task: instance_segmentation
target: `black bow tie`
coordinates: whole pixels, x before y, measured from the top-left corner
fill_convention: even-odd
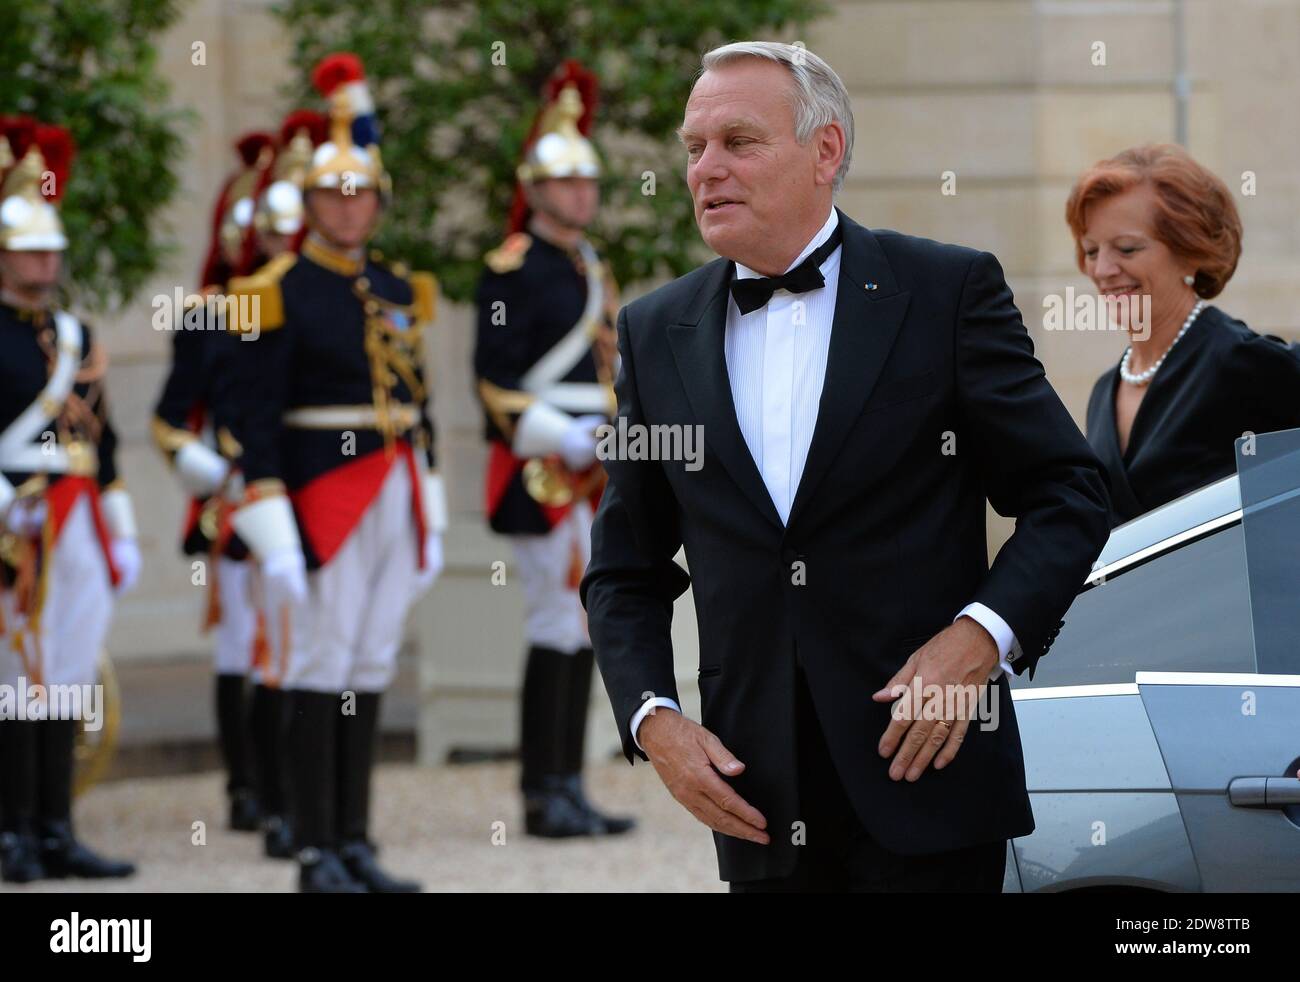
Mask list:
[[[825,280],[819,268],[841,243],[841,226],[837,225],[832,234],[823,244],[795,268],[778,277],[735,279],[731,285],[731,292],[742,314],[747,314],[767,304],[777,289],[784,289],[792,293],[804,293],[824,286]]]

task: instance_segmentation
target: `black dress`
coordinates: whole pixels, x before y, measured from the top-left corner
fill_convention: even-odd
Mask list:
[[[1249,431],[1256,434],[1300,427],[1300,349],[1272,335],[1259,335],[1214,306],[1206,306],[1153,378],[1134,418],[1126,452],[1120,453],[1114,403],[1119,378],[1118,365],[1103,374],[1094,387],[1089,401],[1086,423],[1088,441],[1108,470],[1112,528],[1178,497],[1235,472],[1235,441]]]

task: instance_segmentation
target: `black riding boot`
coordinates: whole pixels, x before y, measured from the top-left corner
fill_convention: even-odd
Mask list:
[[[230,829],[237,831],[256,831],[260,826],[260,813],[252,775],[249,742],[249,721],[246,709],[246,680],[244,674],[218,674],[215,678],[215,704],[219,743],[228,778],[227,791],[230,803]]]
[[[284,760],[284,735],[286,727],[284,694],[280,689],[258,684],[254,688],[251,703],[250,719],[253,742],[257,795],[261,809],[266,855],[271,858],[290,859],[294,856],[292,836],[286,814]]]
[[[337,738],[337,805],[336,812],[340,842],[340,854],[346,869],[372,893],[417,893],[422,888],[418,882],[394,878],[379,866],[375,857],[375,848],[368,836],[368,822],[375,739],[378,725],[380,702],[380,693],[356,693],[355,714],[340,716]]]
[[[285,694],[289,709],[286,743],[290,794],[290,815],[300,867],[299,888],[302,893],[358,893],[366,888],[349,874],[338,855],[335,816],[336,735],[341,708],[340,694],[295,690]]]
[[[77,720],[47,719],[37,723],[38,823],[42,863],[48,877],[58,879],[67,877],[90,878],[119,878],[134,875],[135,867],[132,863],[108,859],[96,854],[75,839],[71,818],[71,796]]]
[[[525,833],[539,837],[558,838],[599,834],[596,823],[578,807],[566,791],[564,775],[568,728],[564,715],[568,699],[567,686],[569,654],[534,644],[528,650],[521,704],[521,786],[525,801]]]
[[[567,658],[565,688],[567,699],[561,717],[566,728],[564,753],[561,769],[564,787],[571,800],[598,827],[598,834],[616,835],[626,833],[636,826],[636,821],[632,817],[607,815],[596,809],[585,796],[582,780],[585,750],[585,740],[594,663],[594,651],[586,646]]]
[[[43,878],[45,874],[35,829],[37,787],[36,758],[37,722],[28,720],[0,720],[0,879],[6,882],[25,883]]]

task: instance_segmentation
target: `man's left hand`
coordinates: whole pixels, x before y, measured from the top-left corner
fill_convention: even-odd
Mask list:
[[[894,710],[894,718],[883,735],[878,748],[882,758],[897,754],[889,770],[890,779],[916,781],[932,760],[936,770],[945,766],[957,755],[971,718],[946,719],[952,708],[974,707],[983,696],[983,689],[999,659],[998,647],[990,634],[974,620],[964,615],[913,653],[899,671],[871,698],[878,702],[890,702],[907,694],[907,711]],[[913,697],[918,691],[921,695],[919,706]],[[958,711],[955,715],[968,717],[972,714]],[[963,697],[973,691],[975,699]]]

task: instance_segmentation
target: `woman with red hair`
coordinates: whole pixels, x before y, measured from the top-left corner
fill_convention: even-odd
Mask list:
[[[1104,373],[1093,388],[1087,411],[1087,437],[1109,472],[1112,527],[1235,471],[1235,441],[1242,436],[1300,426],[1300,352],[1277,337],[1261,335],[1206,301],[1218,296],[1234,273],[1241,253],[1242,225],[1226,185],[1176,145],[1135,147],[1094,165],[1077,180],[1066,205],[1066,218],[1075,239],[1077,265],[1093,282],[1109,310],[1112,323],[1128,332],[1130,342],[1117,366]]]

